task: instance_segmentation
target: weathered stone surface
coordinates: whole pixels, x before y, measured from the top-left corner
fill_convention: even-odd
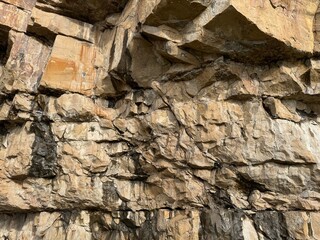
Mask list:
[[[8,4],[1,1],[0,4],[0,14],[1,12],[0,19],[0,26],[3,27],[8,27],[18,31],[26,31],[27,25],[29,20],[30,14],[29,12],[25,11],[20,8],[9,3]]]
[[[6,64],[6,68],[13,72],[14,81],[12,86],[13,90],[17,90],[29,92],[36,92],[39,85],[39,81],[43,72],[51,50],[49,47],[39,40],[35,38],[22,33],[11,31],[9,37],[12,44],[9,57]]]
[[[22,8],[28,10],[32,10],[36,3],[36,0],[2,0],[2,2],[6,2],[6,3],[14,5],[20,8]]]
[[[206,7],[213,1],[207,0],[198,0],[194,1],[186,0],[171,1],[161,0],[158,4],[153,13],[146,19],[145,24],[149,25],[158,26],[164,24],[171,26],[182,27],[186,25],[189,21],[189,20],[194,18],[198,16],[202,12],[206,9]]]
[[[73,19],[52,13],[46,12],[41,10],[37,8],[33,8],[31,17],[32,19],[32,24],[28,27],[33,27],[34,31],[39,34],[45,37],[47,32],[42,29],[48,30],[56,34],[60,34],[65,35],[84,40],[91,42],[94,42],[95,34],[93,29],[93,25]]]
[[[31,123],[27,122],[24,126],[20,126],[13,128],[8,136],[8,141],[9,143],[6,149],[6,155],[4,164],[6,172],[10,178],[25,178],[27,177],[32,164],[32,145],[35,139],[35,134],[30,133]]]
[[[56,39],[53,48],[51,55],[41,80],[40,87],[58,90],[62,90],[82,93],[86,95],[92,95],[95,84],[96,72],[95,65],[96,67],[96,57],[97,53],[94,45],[71,38],[58,35]],[[71,49],[66,46],[72,46]]]
[[[319,0],[262,0],[258,1],[244,0],[132,0],[128,1],[0,0],[0,237],[7,239],[77,239],[152,240],[171,239],[206,240],[319,239],[320,189],[320,122]]]
[[[45,122],[33,122],[29,130],[35,135],[35,139],[32,148],[32,164],[29,171],[29,175],[33,177],[51,178],[56,175],[57,155],[56,150],[57,152],[57,145],[54,139],[51,129],[50,124]]]

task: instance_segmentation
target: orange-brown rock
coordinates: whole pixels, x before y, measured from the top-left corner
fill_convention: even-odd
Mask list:
[[[94,91],[96,77],[97,55],[98,54],[95,46],[89,43],[80,41],[75,39],[62,36],[57,36],[52,51],[51,55],[41,79],[40,85],[41,87],[59,90],[64,90],[81,93],[87,95],[93,95]],[[72,48],[66,47],[68,46],[72,46]]]

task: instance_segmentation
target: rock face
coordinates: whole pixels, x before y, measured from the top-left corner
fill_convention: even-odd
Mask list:
[[[197,240],[235,240],[320,239],[320,11],[319,0],[102,0],[73,1],[61,0],[0,0],[0,238],[9,240],[32,239],[58,240],[62,239],[161,240],[170,239]]]

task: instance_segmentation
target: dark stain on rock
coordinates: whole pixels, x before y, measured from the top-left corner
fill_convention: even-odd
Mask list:
[[[284,218],[282,214],[274,211],[262,211],[264,212],[259,212],[255,214],[253,220],[254,220],[255,228],[258,229],[261,234],[267,239],[286,239],[290,240],[291,239],[288,234]]]
[[[33,122],[31,126],[31,130],[35,135],[35,140],[32,147],[32,163],[31,167],[29,171],[29,175],[33,177],[44,178],[52,178],[56,176],[57,158],[57,145],[55,141],[54,142],[54,137],[50,127],[49,123],[43,122]]]
[[[70,223],[73,213],[69,211],[63,211],[65,212],[61,212],[61,216],[60,218],[62,222],[62,226],[64,230],[68,229],[68,227],[70,224]]]
[[[141,155],[135,151],[133,151],[129,153],[129,157],[134,161],[135,169],[134,167],[135,180],[140,181],[138,180],[143,181],[145,180],[150,176],[144,171],[143,166],[144,162],[141,158]]]
[[[119,196],[113,182],[105,182],[103,185],[103,196],[104,194],[103,202],[105,205],[109,205],[113,203],[115,203],[119,200]]]
[[[234,209],[235,207],[232,203],[230,196],[226,190],[217,188],[216,193],[213,195],[212,196],[214,200],[217,205],[227,209]]]
[[[226,209],[220,208],[216,206],[211,206],[211,208],[204,209],[201,213],[200,218],[201,224],[201,228],[199,234],[200,240],[240,240],[244,239],[242,231],[242,220],[245,214],[240,210]]]
[[[139,236],[141,240],[158,240],[160,235],[158,232],[157,227],[156,225],[158,220],[156,214],[152,214],[153,216],[152,215],[151,217],[151,212],[146,212],[146,220],[141,227],[139,231]],[[155,211],[154,213],[156,213]]]

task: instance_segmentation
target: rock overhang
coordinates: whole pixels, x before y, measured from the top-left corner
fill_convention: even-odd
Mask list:
[[[144,25],[149,25],[155,27],[167,26],[180,31],[180,40],[178,44],[183,48],[189,48],[199,51],[211,53],[218,53],[229,56],[239,61],[245,61],[261,63],[265,60],[270,61],[292,58],[297,58],[310,57],[313,53],[315,44],[313,27],[314,19],[318,6],[317,0],[307,1],[302,0],[293,2],[283,1],[271,1],[267,0],[259,1],[219,0],[208,3],[184,1],[184,5],[197,4],[198,8],[191,8],[184,9],[178,6],[183,3],[180,1],[175,5],[172,1],[165,5],[166,1],[161,1],[159,5],[151,15],[145,20]],[[164,14],[170,5],[176,6],[177,11],[168,12]],[[188,18],[188,22],[184,21]]]

